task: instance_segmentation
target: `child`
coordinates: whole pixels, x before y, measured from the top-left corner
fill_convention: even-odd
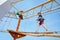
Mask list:
[[[38,19],[36,19],[40,22],[39,23],[38,27],[36,31],[38,31],[40,26],[42,25],[47,32],[47,29],[44,23],[44,19],[41,14],[42,13],[38,13]]]
[[[23,11],[18,12],[16,13],[19,17],[19,18],[23,19]]]
[[[21,11],[16,13],[19,17],[18,20],[18,24],[16,30],[17,33],[20,25],[20,22],[23,18],[23,11]]]

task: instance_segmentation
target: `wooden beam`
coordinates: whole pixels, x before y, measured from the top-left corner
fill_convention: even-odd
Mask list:
[[[53,1],[48,1],[44,3],[39,5],[27,10],[28,11],[23,12],[25,13],[35,9],[42,6],[47,4]]]

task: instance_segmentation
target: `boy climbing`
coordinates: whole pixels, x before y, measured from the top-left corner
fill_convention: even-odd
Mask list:
[[[21,11],[16,13],[19,17],[18,20],[18,24],[16,30],[17,33],[20,25],[20,23],[23,18],[23,11]]]
[[[42,25],[46,31],[48,31],[45,24],[44,25],[44,20],[45,20],[42,16],[40,12],[38,12],[37,16],[38,14],[38,19],[37,19],[39,23],[39,24],[37,28],[36,33],[38,31],[40,26]]]

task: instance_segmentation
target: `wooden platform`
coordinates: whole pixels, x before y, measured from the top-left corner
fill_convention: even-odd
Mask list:
[[[19,33],[12,30],[8,30],[8,31],[11,35],[12,37],[16,39],[21,38],[27,36],[25,34]]]
[[[9,34],[10,33],[22,34],[26,35],[31,34],[57,34],[59,32],[17,32],[12,30],[8,30]]]
[[[55,35],[59,33],[57,32],[16,32],[12,30],[8,30],[8,31],[11,35],[14,39],[15,37],[15,39],[24,37],[28,35],[29,36],[34,36],[39,37],[43,36],[54,37],[60,38],[60,35]]]

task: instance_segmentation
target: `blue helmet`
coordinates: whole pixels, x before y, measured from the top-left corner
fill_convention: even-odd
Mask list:
[[[41,13],[39,16],[40,17],[42,17]]]

